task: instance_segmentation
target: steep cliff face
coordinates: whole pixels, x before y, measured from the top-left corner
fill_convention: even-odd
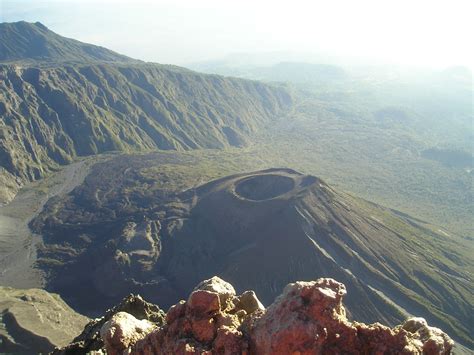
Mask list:
[[[256,82],[200,74],[178,68],[157,65],[107,64],[83,65],[64,65],[45,68],[0,64],[0,163],[3,178],[15,182],[15,176],[21,181],[35,180],[43,176],[45,172],[58,164],[66,164],[78,157],[112,151],[141,151],[155,149],[173,149],[220,148],[245,145],[248,136],[269,122],[280,117],[291,107],[292,99],[287,91]]]
[[[162,325],[150,322],[145,316],[137,318],[125,312],[114,313],[100,328],[100,335],[105,349],[109,355],[130,354],[334,354],[450,354],[453,346],[452,340],[438,328],[430,327],[423,318],[412,318],[392,329],[378,323],[369,325],[347,320],[342,300],[346,293],[344,285],[332,279],[320,279],[316,281],[289,283],[281,295],[265,310],[253,291],[247,291],[237,296],[233,286],[216,277],[199,283],[186,301],[182,301],[170,308]],[[98,350],[98,348],[79,348],[74,343],[55,353]]]
[[[47,171],[60,164],[66,164],[78,157],[112,151],[140,151],[156,149],[174,149],[220,148],[245,145],[248,135],[281,116],[292,106],[292,96],[284,89],[252,81],[201,74],[177,67],[139,62],[105,49],[62,37],[37,24],[0,24],[1,45],[0,70],[0,180],[5,182],[0,193],[0,201],[8,201],[22,182],[39,179]],[[43,43],[36,49],[29,45],[33,43]]]

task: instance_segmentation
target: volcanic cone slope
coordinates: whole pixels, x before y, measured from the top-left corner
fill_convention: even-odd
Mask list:
[[[365,322],[379,321],[394,325],[410,314],[424,317],[432,324],[445,330],[454,337],[469,339],[469,310],[471,306],[469,266],[464,271],[462,262],[455,258],[453,242],[411,219],[403,219],[388,209],[335,190],[318,178],[301,174],[290,169],[270,169],[226,177],[180,192],[162,194],[154,199],[141,197],[141,207],[135,214],[127,215],[119,208],[121,202],[87,200],[98,197],[91,187],[99,172],[85,180],[85,187],[74,190],[66,202],[51,201],[35,224],[45,237],[46,247],[43,253],[53,259],[58,256],[65,265],[59,271],[50,269],[49,287],[86,312],[89,301],[97,305],[97,298],[114,301],[128,292],[136,292],[165,308],[182,298],[202,279],[217,275],[233,283],[238,291],[254,289],[265,304],[270,304],[286,285],[293,280],[313,280],[323,276],[342,280],[350,292],[346,302],[350,316]],[[72,245],[78,252],[67,255],[56,252],[59,244],[69,251]],[[98,224],[93,216],[108,216],[110,222]],[[133,194],[128,194],[126,208],[135,203]],[[102,211],[113,205],[114,216]],[[118,199],[124,199],[123,191],[114,192]],[[87,290],[87,294],[78,289],[78,283]],[[67,216],[67,210],[75,212]]]
[[[436,321],[457,309],[461,317],[469,302],[456,305],[450,304],[451,281],[462,281],[454,287],[468,288],[467,279],[456,278],[444,272],[433,278],[433,261],[424,260],[423,240],[410,240],[411,235],[403,235],[392,226],[370,214],[370,209],[380,208],[369,203],[365,205],[350,196],[336,191],[316,177],[303,175],[289,169],[273,169],[253,173],[228,177],[203,186],[196,191],[198,198],[183,226],[173,237],[173,254],[168,260],[165,274],[181,289],[187,289],[201,278],[217,272],[223,277],[230,280],[240,289],[255,289],[266,304],[270,303],[287,283],[294,279],[310,280],[319,277],[332,277],[344,280],[352,295],[347,300],[349,310],[355,318],[392,323],[409,313],[423,315]]]

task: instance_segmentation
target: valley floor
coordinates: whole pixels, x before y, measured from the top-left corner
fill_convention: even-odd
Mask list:
[[[18,288],[31,288],[43,286],[43,277],[40,271],[34,267],[36,260],[36,247],[41,241],[41,236],[32,233],[28,226],[29,222],[41,212],[44,205],[51,197],[65,195],[82,182],[87,174],[92,163],[98,161],[98,157],[92,157],[72,164],[43,180],[29,184],[20,190],[16,197],[8,205],[0,206],[0,285]]]

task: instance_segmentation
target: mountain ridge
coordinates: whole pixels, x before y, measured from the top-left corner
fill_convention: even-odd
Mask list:
[[[46,26],[39,22],[32,23],[24,21],[18,21],[20,22],[0,23],[0,62],[22,62],[26,63],[37,62],[48,62],[52,63],[69,62],[94,62],[98,61],[117,62],[125,62],[136,63],[140,61],[115,52],[103,47],[85,43],[72,39],[61,36],[50,30]]]
[[[79,157],[113,151],[144,151],[156,149],[184,150],[202,148],[221,148],[245,145],[250,135],[270,122],[283,116],[291,109],[293,102],[292,93],[284,87],[265,84],[255,81],[202,74],[178,67],[134,61],[85,60],[81,62],[59,61],[25,63],[21,60],[0,65],[0,180],[4,183],[0,192],[0,202],[8,202],[25,182],[37,180],[60,165],[68,164]],[[79,42],[53,34],[74,50]],[[2,36],[2,46],[14,42],[13,38]],[[33,27],[39,31],[47,31],[40,25],[26,25],[20,22],[21,26]],[[27,38],[34,40],[35,31]],[[20,45],[19,55],[25,55]],[[66,51],[66,58],[71,54]]]

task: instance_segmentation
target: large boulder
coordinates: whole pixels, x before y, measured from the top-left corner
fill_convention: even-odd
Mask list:
[[[111,319],[104,323],[100,331],[100,335],[104,342],[108,355],[118,355],[149,333],[155,328],[154,324],[146,319],[142,320],[137,319],[128,313],[124,312],[120,312],[113,315]]]
[[[298,282],[287,285],[283,292],[259,319],[255,321],[250,334],[252,351],[257,354],[287,354],[297,352],[304,354],[322,353],[326,354],[349,353],[366,354],[449,354],[453,345],[452,340],[444,333],[436,328],[428,327],[425,320],[419,317],[417,321],[409,320],[403,325],[392,329],[377,323],[368,325],[347,320],[342,300],[346,292],[344,285],[332,279],[323,278],[313,282]]]
[[[127,319],[145,320],[153,323],[154,327],[159,327],[165,323],[165,313],[157,306],[147,302],[140,296],[131,294],[123,299],[118,305],[108,310],[104,316],[100,318],[91,320],[85,327],[80,335],[75,338],[72,343],[64,347],[55,349],[53,354],[82,354],[101,350],[105,348],[105,343],[103,338],[107,337],[106,333],[101,334],[101,330],[105,323],[109,322],[116,314],[123,313],[130,315]],[[114,318],[115,325],[122,323],[120,319]],[[136,340],[127,342],[127,346],[132,344]]]
[[[212,292],[218,295],[221,303],[223,305],[227,304],[227,301],[232,299],[236,294],[234,287],[230,283],[226,282],[218,277],[216,275],[210,279],[202,281],[194,288],[194,292],[199,290]]]
[[[407,320],[405,322],[401,327],[405,330],[415,335],[418,342],[422,344],[424,353],[430,354],[431,353],[447,353],[451,350],[452,342],[448,336],[441,329],[429,326],[424,318],[415,317]]]

